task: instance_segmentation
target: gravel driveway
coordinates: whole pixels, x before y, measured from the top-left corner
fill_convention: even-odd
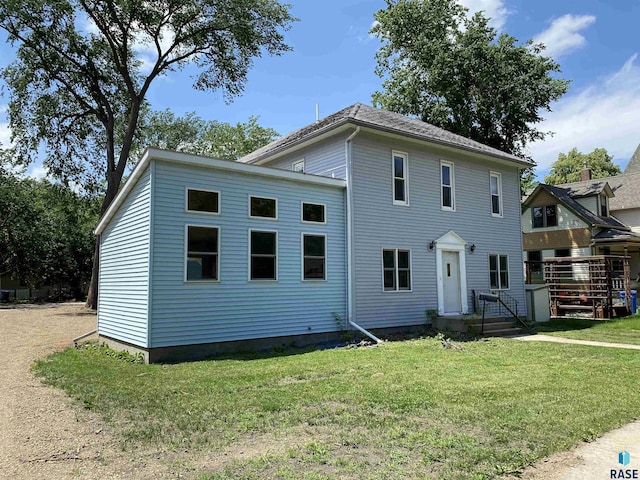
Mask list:
[[[172,460],[153,451],[124,452],[110,429],[98,416],[74,403],[62,391],[43,385],[30,371],[31,362],[54,351],[71,345],[73,338],[94,329],[96,324],[96,314],[79,304],[61,304],[8,309],[0,307],[0,478],[23,479],[47,478],[112,479],[116,478],[139,479],[175,478],[180,474],[172,466]]]

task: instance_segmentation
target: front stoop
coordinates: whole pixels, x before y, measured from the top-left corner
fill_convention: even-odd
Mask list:
[[[436,330],[443,331],[451,331],[463,333],[473,333],[479,335],[482,329],[482,320],[477,318],[466,318],[463,316],[456,316],[454,317],[436,317],[433,322],[433,326]],[[485,318],[483,333],[483,337],[495,337],[517,335],[521,333],[522,329],[515,326],[515,322],[504,317],[493,317],[491,318]]]

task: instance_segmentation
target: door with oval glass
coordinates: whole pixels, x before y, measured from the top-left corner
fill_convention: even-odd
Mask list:
[[[459,272],[460,272],[459,263],[459,252],[455,251],[442,251],[443,269],[443,286],[444,308],[444,315],[459,314],[461,310],[460,279]]]

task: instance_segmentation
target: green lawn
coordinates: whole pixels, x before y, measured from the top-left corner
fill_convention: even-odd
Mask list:
[[[621,319],[609,321],[565,318],[566,319],[555,319],[547,323],[539,324],[536,329],[540,333],[568,338],[583,340],[589,340],[640,345],[640,314]]]
[[[87,407],[97,411],[120,430],[126,449],[149,443],[163,450],[198,452],[213,457],[227,453],[218,470],[193,474],[199,479],[331,479],[336,478],[395,479],[416,478],[472,479],[491,478],[510,472],[518,472],[534,461],[640,417],[640,356],[637,351],[499,339],[448,344],[448,349],[436,338],[385,343],[382,347],[315,351],[292,351],[270,356],[245,356],[176,365],[146,365],[129,363],[107,355],[99,348],[63,351],[35,364],[35,371],[48,383],[59,386]]]

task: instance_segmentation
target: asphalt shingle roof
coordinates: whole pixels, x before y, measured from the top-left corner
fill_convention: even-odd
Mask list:
[[[640,243],[640,236],[632,232],[628,231],[623,231],[618,229],[612,228],[608,228],[610,229],[605,229],[596,234],[593,238],[597,240],[627,240],[634,241]]]
[[[385,131],[415,138],[429,142],[460,148],[466,150],[516,162],[520,164],[533,166],[533,162],[510,154],[440,128],[425,122],[396,113],[357,103],[284,136],[257,150],[243,157],[239,161],[245,163],[254,163],[264,158],[347,123]]]
[[[624,174],[631,174],[640,173],[640,144],[639,144],[624,171]]]
[[[555,185],[567,190],[567,191],[572,198],[578,198],[597,195],[603,192],[607,183],[608,183],[609,178],[605,178],[601,179],[595,179],[584,181],[561,184]]]
[[[610,210],[621,210],[635,208],[640,208],[640,171],[637,173],[627,173],[607,178],[607,180],[615,196],[610,199]]]

